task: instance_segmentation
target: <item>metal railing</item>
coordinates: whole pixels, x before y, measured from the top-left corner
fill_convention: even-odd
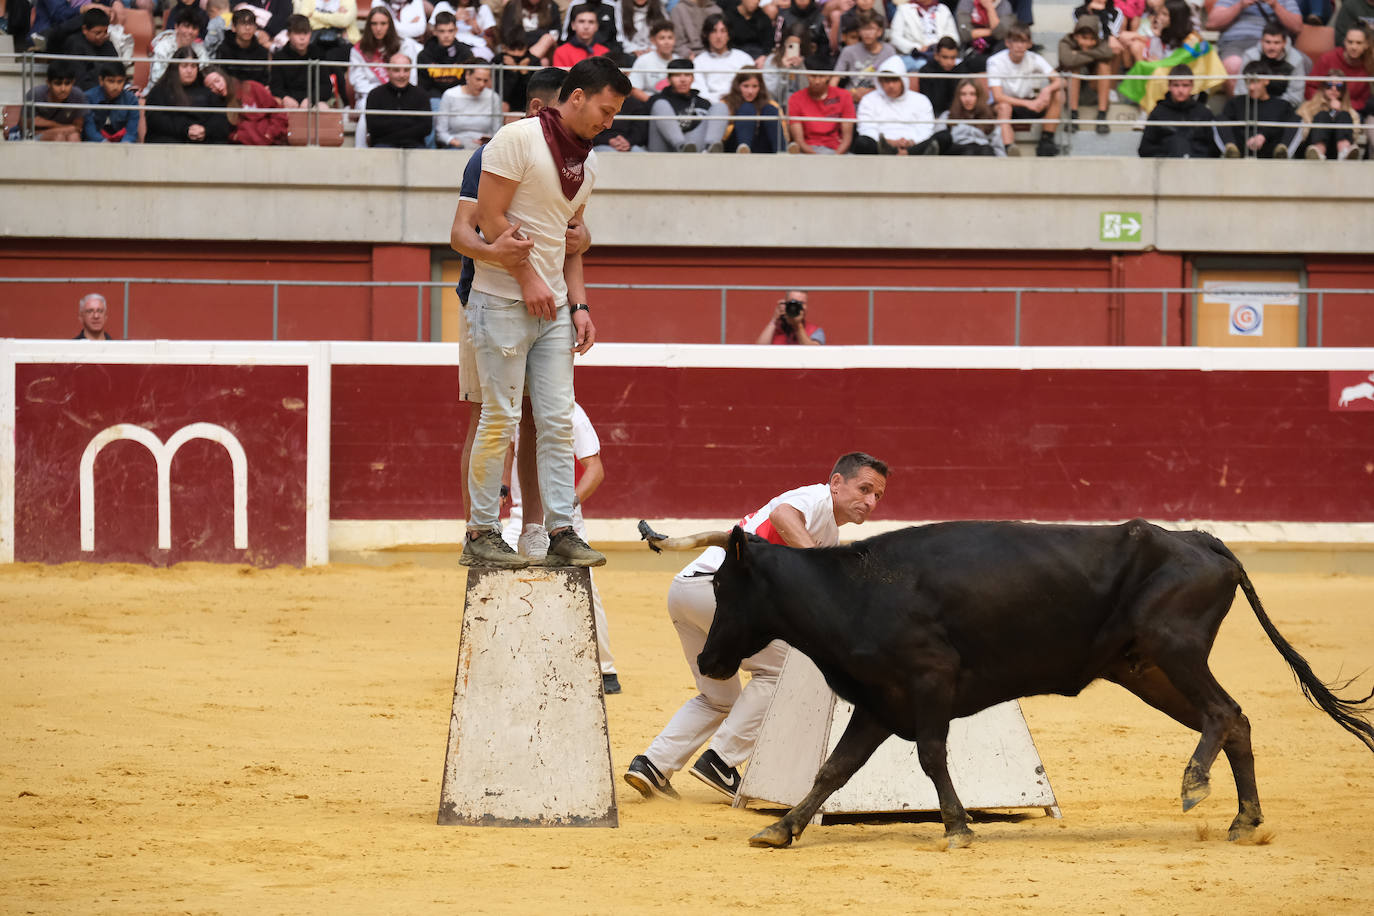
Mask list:
[[[352,281],[326,281],[96,277],[0,277],[0,298],[10,298],[4,291],[7,285],[55,284],[107,288],[113,284],[121,287],[122,338],[129,339],[135,304],[134,289],[139,286],[205,286],[268,289],[272,296],[271,340],[280,340],[280,305],[283,288],[415,290],[415,341],[425,341],[426,291],[430,312],[437,319],[430,322],[430,340],[442,340],[438,293],[452,288],[452,282]],[[917,308],[921,296],[1004,295],[1011,308],[1011,345],[1022,346],[1023,302],[1026,295],[1159,297],[1160,346],[1170,346],[1170,314],[1171,297],[1191,296],[1195,310],[1202,295],[1215,300],[1228,294],[1224,287],[920,286],[806,286],[809,293],[859,294],[866,301],[866,344],[879,343],[880,333],[876,312],[877,296],[910,296],[903,306]],[[779,285],[588,283],[587,289],[644,293],[700,293],[703,307],[719,308],[720,344],[727,344],[730,323],[729,300],[731,294],[779,293]],[[1322,347],[1327,297],[1363,296],[1374,309],[1374,287],[1353,289],[1277,286],[1269,290],[1249,283],[1235,294],[1253,301],[1256,297],[1297,298],[1300,305],[1315,312],[1315,340],[1308,340],[1304,327],[1301,344]],[[755,315],[759,297],[751,296],[748,307]],[[71,301],[73,305],[89,289],[78,291]],[[156,338],[156,332],[140,335]]]

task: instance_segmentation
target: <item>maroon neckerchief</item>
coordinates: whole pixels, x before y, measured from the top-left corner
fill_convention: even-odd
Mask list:
[[[561,187],[565,197],[570,201],[577,195],[585,177],[584,164],[592,148],[592,143],[576,136],[563,124],[560,112],[554,108],[542,108],[538,116],[543,133],[551,151],[558,170]]]

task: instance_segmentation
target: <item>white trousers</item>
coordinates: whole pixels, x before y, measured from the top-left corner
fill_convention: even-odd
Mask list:
[[[739,675],[723,682],[702,676],[696,660],[703,647],[715,612],[712,576],[684,577],[674,577],[668,592],[667,607],[699,692],[679,709],[662,732],[653,740],[645,755],[666,777],[684,768],[694,753],[710,738],[710,746],[728,766],[738,766],[750,756],[789,647],[778,639],[768,644],[761,652],[742,661],[741,669],[750,673],[751,679],[742,689]]]

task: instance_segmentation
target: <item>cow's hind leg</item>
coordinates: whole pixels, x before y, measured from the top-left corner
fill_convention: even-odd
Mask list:
[[[1226,754],[1236,783],[1238,798],[1238,812],[1230,827],[1228,838],[1234,840],[1249,837],[1263,820],[1257,789],[1248,719],[1217,684],[1216,689],[1234,708],[1235,713],[1222,740],[1222,747]],[[1125,664],[1108,674],[1109,679],[1128,689],[1147,703],[1195,731],[1204,732],[1205,718],[1199,708],[1180,691],[1160,668],[1147,664]],[[1185,771],[1182,799],[1185,812],[1210,793],[1208,772],[1217,752],[1213,749],[1204,769],[1199,764],[1207,751],[1203,739]]]
[[[961,848],[970,845],[974,835],[968,824],[967,813],[956,793],[948,770],[947,743],[949,721],[946,717],[942,722],[933,723],[919,731],[916,739],[918,758],[924,771],[936,789],[948,848]]]
[[[750,838],[750,846],[786,848],[801,833],[826,799],[849,780],[891,733],[870,715],[856,707],[849,722],[834,750],[820,768],[812,788],[804,798],[781,819]]]

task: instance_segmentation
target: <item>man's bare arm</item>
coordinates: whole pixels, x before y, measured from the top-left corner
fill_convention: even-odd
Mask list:
[[[817,546],[806,526],[805,518],[801,511],[788,504],[781,504],[769,514],[769,520],[773,527],[790,547],[809,548]]]
[[[511,225],[507,231],[490,243],[477,231],[477,202],[465,199],[459,201],[451,231],[451,247],[457,252],[472,259],[497,264],[509,270],[527,259],[532,242],[519,235],[519,222]]]
[[[519,183],[484,170],[480,178],[477,206],[477,223],[486,238],[498,239],[513,226],[506,215]],[[551,290],[527,259],[508,271],[520,285],[524,302],[531,315],[546,319],[554,318],[556,304]]]

